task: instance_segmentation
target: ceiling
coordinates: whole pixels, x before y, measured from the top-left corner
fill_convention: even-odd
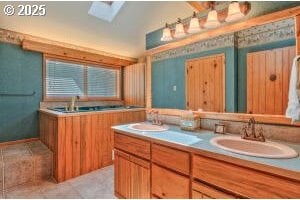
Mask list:
[[[19,16],[6,16],[0,11],[0,28],[6,29],[41,37],[53,40],[77,45],[107,52],[124,56],[132,57],[136,58],[142,56],[145,51],[145,37],[146,33],[156,30],[164,26],[165,22],[174,22],[177,17],[186,18],[192,14],[193,9],[187,2],[174,2],[170,1],[160,2],[146,2],[126,2],[112,22],[108,22],[89,15],[88,12],[92,2],[22,2],[23,5],[28,4],[46,4],[46,16],[37,16],[33,17]],[[1,10],[8,2],[0,2]],[[17,6],[21,2],[9,2],[12,5]]]

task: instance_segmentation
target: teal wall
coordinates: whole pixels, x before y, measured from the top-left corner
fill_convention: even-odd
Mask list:
[[[245,48],[240,48],[238,51],[238,61],[237,59],[238,65],[238,112],[244,113],[247,109],[246,104],[247,106],[247,63],[247,53],[266,50],[277,48],[281,48],[295,45],[295,39],[289,39],[291,40],[287,40],[270,43],[261,45],[253,46]]]
[[[250,1],[251,5],[251,9],[250,11],[244,19],[245,20],[258,16],[264,15],[270,13],[281,10],[300,5],[300,1]],[[146,34],[146,48],[147,50],[167,43],[169,42],[164,42],[160,41],[162,34],[163,26],[161,29],[155,30],[151,32]],[[207,12],[199,13],[200,17],[207,14]],[[225,5],[221,5],[221,8],[216,7],[217,11],[218,9],[222,10],[224,6]],[[176,21],[176,17],[174,14],[174,22]],[[228,5],[231,2],[227,2]],[[171,22],[166,22],[169,23],[173,23]],[[222,24],[225,25],[226,23]]]
[[[37,137],[38,135],[38,115],[39,103],[42,98],[42,54],[28,51],[24,51],[17,45],[8,44],[0,42],[0,93],[8,93],[29,94],[34,91],[37,93],[33,96],[23,97],[18,97],[14,96],[10,97],[6,96],[0,96],[0,142],[11,141],[28,138]]]
[[[232,47],[223,48],[184,56],[152,62],[152,106],[159,108],[175,108],[184,109],[186,108],[185,89],[185,64],[186,60],[195,58],[217,54],[221,53],[225,53],[226,59],[226,86],[226,95],[225,99],[226,103],[226,112],[233,112],[237,111],[237,80],[231,77],[236,77],[237,73],[237,62],[233,62],[237,59],[237,52],[236,48]],[[176,85],[177,89],[176,91],[173,91],[173,86]]]

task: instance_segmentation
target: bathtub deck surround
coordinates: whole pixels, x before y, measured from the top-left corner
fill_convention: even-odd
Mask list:
[[[47,109],[41,109],[39,117],[40,121],[40,140],[54,153],[54,163],[53,176],[57,182],[62,182],[93,171],[113,164],[113,145],[114,141],[113,136],[113,132],[110,127],[114,125],[127,123],[145,121],[145,109],[141,108],[134,108],[132,109],[119,109],[98,111],[67,113],[59,112]]]

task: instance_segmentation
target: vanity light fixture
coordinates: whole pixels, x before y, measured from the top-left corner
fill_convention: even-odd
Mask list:
[[[207,20],[204,26],[206,28],[215,28],[221,24],[219,20],[218,19],[218,14],[217,12],[213,7],[211,11],[209,11],[207,18]]]
[[[227,22],[233,22],[237,21],[245,16],[241,11],[239,2],[238,2],[234,1],[236,2],[231,2],[228,8],[228,15],[225,20]]]
[[[198,17],[197,18],[196,12],[194,12],[192,18],[191,18],[189,26],[188,33],[192,33],[191,34],[200,32],[201,30]]]
[[[161,41],[171,41],[173,39],[171,33],[171,31],[168,24],[166,22],[165,28],[163,30],[163,34],[161,38]]]
[[[207,16],[206,22],[203,26],[203,28],[200,27],[199,19],[197,17],[196,13],[194,12],[192,17],[190,21],[189,28],[185,32],[185,27],[187,27],[187,25],[184,26],[180,18],[178,18],[178,20],[176,24],[175,33],[173,36],[168,25],[166,23],[166,27],[163,30],[163,34],[161,38],[161,41],[170,41],[174,38],[180,39],[190,34],[198,33],[199,32],[204,28],[212,29],[217,27],[222,24],[221,23],[218,17],[218,13],[215,8],[215,4],[217,4],[213,1],[208,1],[206,7],[210,9]],[[225,12],[220,13],[220,18],[223,23],[224,18],[226,22],[234,22],[239,20],[245,16],[249,12],[251,8],[251,4],[250,3],[246,1],[240,4],[240,3],[236,1],[232,1],[229,5],[227,13]]]
[[[175,32],[174,37],[177,38],[182,38],[186,36],[186,35],[183,24],[180,18],[178,18],[178,20],[176,24]]]

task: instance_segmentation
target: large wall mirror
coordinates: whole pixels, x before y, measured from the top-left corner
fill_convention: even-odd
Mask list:
[[[289,80],[293,58],[295,57],[295,41],[294,19],[290,18],[284,20],[273,22],[269,24],[261,25],[230,34],[222,35],[175,49],[173,49],[152,55],[152,107],[159,108],[172,108],[198,110],[217,112],[232,112],[277,115],[284,115],[287,107],[289,86]]]

